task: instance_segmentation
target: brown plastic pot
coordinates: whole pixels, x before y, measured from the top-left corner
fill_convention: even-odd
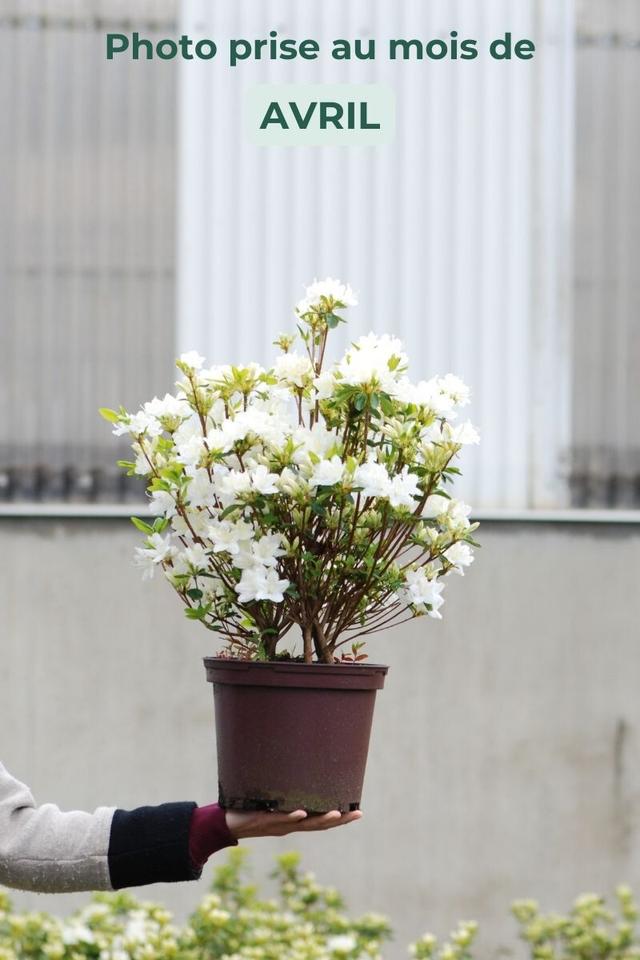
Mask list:
[[[383,687],[388,666],[374,664],[331,664],[287,662],[250,662],[205,657],[207,680],[213,684],[218,759],[219,803],[226,809],[291,811],[300,808],[314,814],[336,809],[344,812],[359,809],[370,736],[376,691]]]

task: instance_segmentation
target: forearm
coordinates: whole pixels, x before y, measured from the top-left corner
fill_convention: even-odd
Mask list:
[[[40,892],[67,892],[79,890],[111,889],[107,855],[114,808],[100,807],[92,814],[78,811],[63,812],[53,804],[36,805],[29,789],[22,783],[14,778],[0,764],[0,884]]]
[[[92,814],[79,811],[64,812],[52,804],[37,806],[28,788],[10,775],[0,764],[0,884],[38,892],[68,892],[86,890],[110,890],[162,881],[171,882],[198,879],[202,866],[210,854],[236,842],[227,829],[223,812],[216,806],[197,808],[194,803],[170,803],[127,811],[110,807],[100,807]]]

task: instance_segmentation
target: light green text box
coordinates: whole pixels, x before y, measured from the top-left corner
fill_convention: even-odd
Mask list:
[[[313,84],[299,84],[283,85],[262,84],[249,87],[245,92],[244,111],[245,129],[255,143],[265,145],[373,145],[390,142],[395,131],[395,95],[390,87],[378,84],[341,84],[337,85]]]

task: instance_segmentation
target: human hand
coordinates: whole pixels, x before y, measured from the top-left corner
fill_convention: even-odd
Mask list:
[[[354,811],[344,814],[336,810],[323,814],[309,815],[303,810],[297,810],[290,813],[255,811],[241,811],[229,810],[224,812],[229,831],[236,840],[253,837],[283,836],[296,832],[307,832],[322,831],[353,822],[362,818],[362,811]]]

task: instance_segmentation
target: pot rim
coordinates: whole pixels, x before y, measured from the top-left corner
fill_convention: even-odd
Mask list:
[[[301,669],[306,670],[310,668],[321,669],[328,671],[338,670],[343,671],[353,669],[372,669],[388,671],[389,666],[385,664],[369,662],[353,662],[349,661],[327,664],[315,660],[311,663],[301,661],[277,660],[261,661],[211,656],[207,656],[202,659],[206,665],[212,665],[229,666],[233,669],[256,669],[276,668],[294,672]]]
[[[255,686],[310,687],[333,689],[382,689],[389,666],[382,664],[348,663],[329,664],[282,661],[257,661],[235,660],[218,657],[203,657],[208,681],[214,684],[223,684]]]

